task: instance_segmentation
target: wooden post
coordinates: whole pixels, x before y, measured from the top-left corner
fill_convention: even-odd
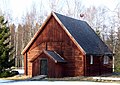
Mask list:
[[[113,73],[114,71],[114,55],[113,58],[113,64],[112,69],[113,67]]]

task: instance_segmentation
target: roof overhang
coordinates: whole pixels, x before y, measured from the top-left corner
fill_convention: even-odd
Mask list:
[[[46,55],[56,63],[66,63],[65,59],[60,56],[57,52],[53,51],[51,51],[51,53],[48,51],[44,50],[40,53],[38,53],[29,61],[32,62],[33,62],[43,53]],[[51,54],[52,53],[54,54]]]
[[[106,53],[98,54],[89,53],[85,54],[88,55],[99,56],[114,56],[116,54],[110,53]]]

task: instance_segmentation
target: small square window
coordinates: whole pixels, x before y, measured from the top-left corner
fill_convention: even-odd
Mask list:
[[[109,57],[108,56],[104,56],[103,60],[104,58],[103,63],[104,64],[108,64],[109,62]]]
[[[90,55],[90,64],[93,64],[93,57],[94,56]]]

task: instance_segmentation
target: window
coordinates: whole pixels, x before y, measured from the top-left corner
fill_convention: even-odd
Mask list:
[[[108,56],[104,56],[103,60],[104,58],[103,63],[104,64],[108,64],[109,62],[109,57]]]
[[[90,55],[90,64],[93,64],[93,57],[94,56]]]

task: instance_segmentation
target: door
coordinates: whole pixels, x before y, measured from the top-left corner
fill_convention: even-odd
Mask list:
[[[40,75],[47,75],[48,71],[47,59],[41,59],[40,62]]]

